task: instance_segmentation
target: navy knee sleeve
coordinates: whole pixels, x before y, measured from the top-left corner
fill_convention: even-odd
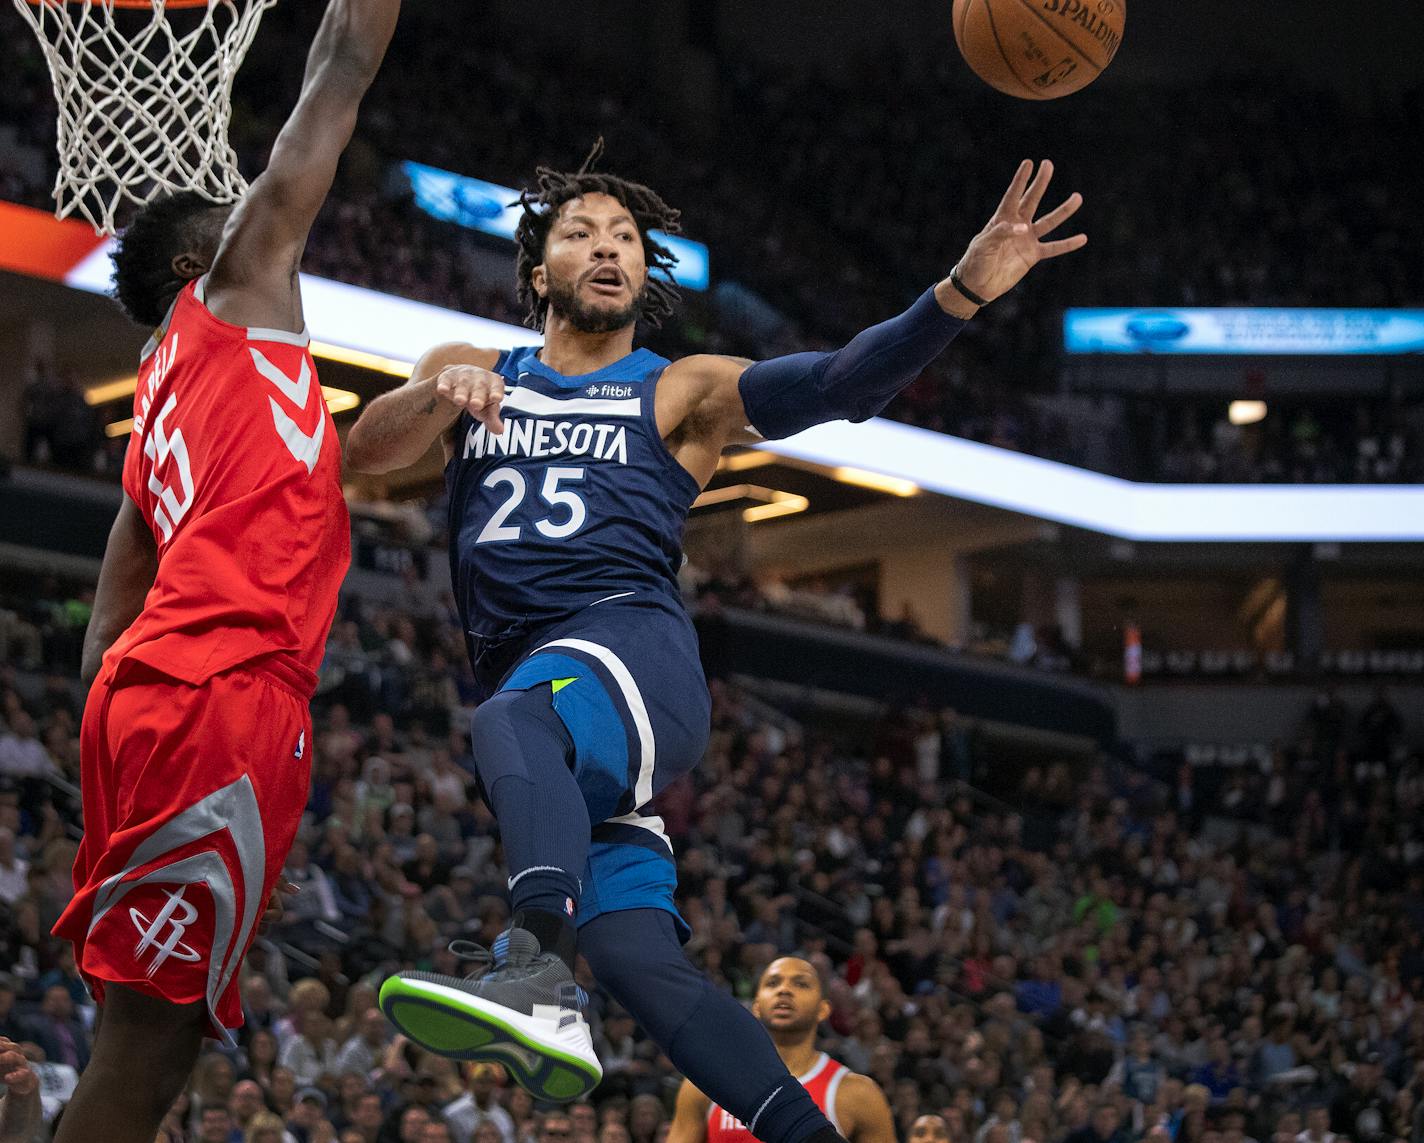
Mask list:
[[[600,985],[633,1015],[652,1039],[665,1049],[692,1015],[710,984],[683,954],[671,914],[659,909],[636,909],[600,915],[583,928],[579,947]]]
[[[515,910],[538,910],[572,917],[590,844],[590,822],[585,801],[572,771],[575,744],[553,706],[548,685],[527,690],[500,692],[477,708],[472,723],[473,754],[480,779],[499,826],[510,875],[510,888]]]
[[[580,948],[600,985],[630,1012],[679,1069],[700,1091],[755,1130],[756,1137],[766,1143],[801,1143],[821,1131],[834,1132],[825,1116],[783,1064],[763,1026],[730,995],[717,989],[684,955],[671,914],[654,908],[607,913],[586,924],[580,934]]]

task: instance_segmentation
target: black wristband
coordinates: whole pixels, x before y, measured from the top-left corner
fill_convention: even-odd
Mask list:
[[[966,287],[961,277],[958,265],[955,265],[949,276],[950,282],[959,293],[967,300],[976,306],[983,307],[990,303]]]

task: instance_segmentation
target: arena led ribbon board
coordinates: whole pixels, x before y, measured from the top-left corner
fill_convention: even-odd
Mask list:
[[[1175,485],[1138,483],[878,418],[862,424],[835,422],[765,446],[773,452],[824,465],[849,465],[909,481],[942,494],[1135,541],[1192,542],[1305,542],[1424,541],[1424,485]]]
[[[1244,308],[1124,309],[1078,309],[1067,309],[1064,318],[1064,350],[1071,354],[1237,355],[1295,356],[1392,355],[1424,353],[1424,310]]]
[[[409,365],[434,344],[455,339],[499,350],[541,343],[540,334],[522,327],[304,274],[302,278],[303,306],[315,340]],[[73,221],[59,220],[42,211],[0,201],[0,268],[57,282],[92,293],[107,294],[111,290],[113,240]]]
[[[513,242],[523,210],[518,204],[519,192],[511,188],[406,160],[398,168],[410,186],[416,205],[432,217]],[[707,245],[653,229],[649,235],[670,250],[676,260],[672,273],[677,285],[700,291],[708,290],[710,283],[710,257]]]
[[[1211,542],[1424,541],[1424,486],[1336,485],[1153,485],[1134,482],[878,418],[863,424],[831,423],[761,447],[771,453],[833,467],[849,467],[965,500],[1136,541]],[[540,343],[539,335],[527,329],[304,274],[302,288],[309,328],[317,341],[409,365],[435,343],[455,340],[500,349]],[[46,212],[0,202],[0,269],[43,278],[102,295],[110,289],[109,241],[80,222],[56,220]]]

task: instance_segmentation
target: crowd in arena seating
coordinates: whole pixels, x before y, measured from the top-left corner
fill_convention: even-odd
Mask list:
[[[704,299],[653,341],[664,352],[725,351],[754,355],[835,344],[894,311],[950,265],[998,195],[1020,153],[1049,154],[1090,204],[1082,219],[1094,239],[1086,250],[998,303],[893,407],[891,415],[929,428],[1148,480],[1369,481],[1420,480],[1424,411],[1420,402],[1374,401],[1363,425],[1323,404],[1243,433],[1220,420],[1225,408],[1188,407],[1163,448],[1105,458],[1085,449],[1062,420],[1029,396],[1049,389],[1056,366],[1057,320],[1063,305],[1411,305],[1422,300],[1411,256],[1424,239],[1407,180],[1382,141],[1417,135],[1424,109],[1419,92],[1367,108],[1269,76],[1224,79],[1185,98],[1139,98],[1132,117],[1105,113],[1120,94],[1092,89],[1064,105],[1021,105],[970,82],[955,61],[870,58],[833,80],[729,61],[717,95],[719,118],[737,129],[688,128],[672,99],[637,74],[621,75],[528,45],[528,37],[482,13],[475,41],[501,46],[469,67],[470,16],[411,10],[328,207],[313,234],[306,267],[317,273],[514,322],[522,318],[507,281],[490,279],[469,256],[471,235],[421,214],[390,170],[408,157],[520,186],[538,163],[577,164],[601,133],[610,140],[609,166],[655,185],[684,210],[689,229],[711,245],[719,279],[740,283],[771,303],[779,319],[755,329]],[[51,172],[52,99],[37,52],[22,35],[0,44],[0,73],[15,77],[0,97],[0,197],[45,205]],[[298,90],[295,71],[321,10],[286,5],[268,14],[262,43],[240,76],[232,137],[254,170]],[[463,76],[457,100],[440,84],[410,85],[409,74]],[[1181,171],[1210,163],[1212,179],[1184,178]]]
[[[1119,763],[988,768],[960,721],[922,705],[893,710],[861,736],[822,737],[767,706],[752,692],[714,679],[713,736],[701,768],[662,796],[658,808],[682,858],[680,908],[694,931],[687,951],[720,985],[749,1000],[761,966],[796,950],[820,968],[832,1005],[823,1046],[886,1090],[902,1139],[920,1112],[943,1114],[953,1143],[1332,1143],[1420,1143],[1424,1124],[1424,761],[1393,719],[1325,697],[1302,722],[1299,739],[1267,770],[1209,779],[1186,765],[1166,783]],[[300,892],[253,950],[242,975],[246,1026],[235,1049],[211,1048],[167,1123],[167,1140],[399,1143],[658,1143],[678,1077],[627,1016],[594,990],[590,1013],[608,1077],[586,1106],[538,1107],[494,1066],[461,1071],[397,1038],[372,1004],[379,979],[399,965],[459,971],[448,940],[491,941],[509,919],[497,829],[478,795],[465,727],[472,697],[449,666],[464,659],[448,615],[417,615],[347,599],[331,636],[317,703],[315,768],[308,813],[287,867]],[[53,1117],[86,1063],[93,1009],[68,951],[46,933],[67,900],[78,827],[78,688],[23,641],[8,647],[0,678],[0,960],[0,1033],[26,1043]]]
[[[774,614],[925,646],[948,646],[925,629],[913,605],[907,601],[897,614],[885,614],[874,591],[853,583],[832,583],[820,576],[811,576],[792,585],[770,570],[752,577],[731,562],[722,561],[705,568],[686,560],[679,575],[685,602],[705,610],[729,607]],[[968,638],[949,647],[952,651],[1005,661],[1046,671],[1090,670],[1088,660],[1068,644],[1059,628],[1020,622],[1009,628],[976,619],[970,626]]]
[[[1322,704],[1266,768],[1204,773],[1186,764],[1164,784],[1120,763],[987,773],[954,719],[916,705],[888,712],[858,743],[818,735],[725,681],[714,681],[713,738],[703,766],[658,805],[679,852],[690,956],[743,1000],[772,956],[800,951],[820,968],[833,1006],[822,1043],[886,1090],[902,1139],[921,1112],[942,1114],[956,1143],[1424,1143],[1424,759],[1385,712]],[[474,695],[453,615],[417,615],[347,599],[329,641],[317,706],[316,765],[307,818],[287,867],[300,892],[251,953],[242,975],[246,1025],[236,1049],[210,1049],[164,1129],[170,1143],[661,1143],[677,1078],[653,1044],[595,989],[591,1012],[608,1078],[586,1105],[539,1107],[492,1065],[461,1070],[396,1038],[374,1005],[376,983],[400,965],[459,971],[449,939],[491,940],[509,919],[497,829],[478,795],[465,727]],[[741,125],[694,162],[666,152],[665,112],[637,90],[586,100],[581,76],[502,51],[478,70],[457,104],[435,86],[385,81],[373,99],[367,131],[315,236],[309,268],[348,280],[518,321],[508,290],[479,278],[454,233],[416,213],[384,180],[389,159],[410,156],[516,183],[539,161],[573,162],[597,132],[610,132],[614,164],[667,189],[728,269],[787,315],[765,345],[834,344],[944,269],[995,194],[995,171],[965,161],[990,147],[987,125],[1015,112],[990,95],[880,62],[849,89],[737,67],[727,82]],[[1284,110],[1259,83],[1223,87],[1190,103],[1145,101],[1138,116],[1091,119],[1092,135],[1052,108],[1014,123],[1015,142],[1074,164],[1090,147],[1143,160],[1080,184],[1109,223],[1074,272],[1003,304],[896,407],[906,420],[1011,447],[1063,456],[1054,428],[1018,396],[1045,378],[1055,309],[1066,302],[1332,303],[1345,280],[1357,305],[1417,303],[1418,213],[1400,208],[1400,174],[1347,107],[1309,93]],[[46,934],[66,901],[79,827],[76,660],[93,595],[52,582],[0,617],[0,1033],[27,1045],[53,1120],[87,1062],[94,1009],[67,949]],[[1188,417],[1153,472],[1162,479],[1421,480],[1418,408],[1397,404],[1344,425],[1302,408],[1251,433]],[[22,37],[0,36],[0,198],[42,203],[48,182],[48,82]],[[73,384],[43,371],[32,379],[27,457],[91,470],[113,461]],[[702,590],[860,628],[878,621],[845,594],[728,583]],[[261,111],[239,104],[238,138],[255,157],[294,77],[273,75],[274,51],[243,82],[271,85]],[[457,38],[415,35],[396,49],[401,73],[468,75]],[[661,335],[668,350],[749,348],[707,314]],[[1152,140],[1172,136],[1219,177],[1183,180]],[[302,43],[316,12],[283,5],[270,26]],[[1161,225],[1173,213],[1210,214],[1212,231]],[[1404,104],[1392,126],[1418,128],[1418,105]],[[862,111],[891,106],[892,130]],[[1359,209],[1336,213],[1344,189]]]

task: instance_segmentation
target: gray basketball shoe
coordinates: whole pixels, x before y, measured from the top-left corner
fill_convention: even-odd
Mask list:
[[[384,981],[378,1000],[382,1011],[408,1039],[428,1050],[450,1058],[502,1063],[520,1085],[537,1098],[566,1103],[583,1097],[600,1083],[603,1074],[582,1009],[587,999],[558,955],[541,952],[537,939],[525,929],[514,928],[499,936],[493,952],[464,941],[450,947],[460,957],[489,964],[487,972],[464,979],[420,971],[400,973]]]

